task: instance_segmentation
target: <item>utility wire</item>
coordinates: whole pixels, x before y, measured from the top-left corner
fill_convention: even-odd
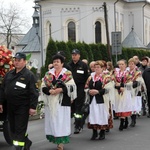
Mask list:
[[[94,13],[96,13],[94,11],[89,14],[83,17],[76,21],[74,22],[76,23],[80,21]],[[61,28],[52,32],[51,34],[53,34],[62,30],[63,28],[62,26]],[[48,35],[50,34],[46,34],[45,36],[41,36],[44,37]]]

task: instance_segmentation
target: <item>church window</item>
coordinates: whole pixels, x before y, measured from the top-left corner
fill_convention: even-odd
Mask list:
[[[71,42],[76,42],[76,26],[74,22],[72,21],[71,20],[68,24],[68,40],[73,41]]]
[[[101,23],[98,21],[96,21],[95,26],[95,43],[101,43],[102,42],[101,35]]]

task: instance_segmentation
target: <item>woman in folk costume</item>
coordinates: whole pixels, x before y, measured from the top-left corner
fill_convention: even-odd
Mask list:
[[[105,87],[109,82],[111,78],[110,77],[108,74],[104,74],[103,71],[103,62],[101,61],[96,61],[94,67],[95,65],[95,72],[91,73],[91,75],[88,79],[87,81],[87,85],[89,89],[88,94],[89,92],[90,100],[90,107],[89,118],[88,127],[89,129],[93,129],[93,134],[91,138],[91,140],[95,140],[98,136],[98,130],[100,130],[99,137],[98,139],[101,140],[105,139],[105,131],[109,123],[108,122],[110,116],[109,113],[109,96],[108,96],[104,98],[103,96],[107,94],[109,90],[110,87],[110,89],[114,86],[108,86],[107,89]]]
[[[107,64],[107,70],[108,70],[110,75],[112,78],[113,81],[114,71],[114,67],[112,62],[110,61],[108,61]],[[111,103],[113,112],[113,116],[114,118],[112,119],[117,119],[119,118],[115,116],[114,103],[115,102],[111,100]]]
[[[128,86],[125,86],[131,83],[131,77],[128,70],[126,68],[127,65],[125,60],[121,60],[118,62],[119,68],[116,68],[114,72],[115,89],[115,97],[116,95],[115,102],[115,115],[119,117],[120,117],[120,123],[119,130],[121,131],[126,128],[128,127],[128,116],[131,116],[132,110],[132,104],[130,88],[128,90]]]
[[[132,78],[132,83],[133,83],[131,88],[132,100],[133,104],[133,108],[131,118],[131,122],[130,126],[133,127],[135,126],[136,122],[136,113],[139,113],[141,111],[142,105],[141,90],[146,90],[145,84],[141,74],[141,71],[137,68],[135,59],[133,58],[132,58],[128,60],[129,72]]]
[[[54,67],[48,71],[45,75],[43,79],[42,86],[42,90],[45,95],[44,102],[45,100],[45,130],[46,136],[49,141],[54,143],[58,145],[56,150],[63,150],[63,144],[69,143],[69,136],[71,133],[71,115],[70,117],[71,112],[70,108],[71,104],[71,101],[75,99],[76,97],[76,86],[72,77],[72,75],[70,71],[65,68],[63,68],[64,58],[60,55],[57,54],[53,56],[53,65]]]

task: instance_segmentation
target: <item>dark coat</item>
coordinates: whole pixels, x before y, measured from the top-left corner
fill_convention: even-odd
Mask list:
[[[145,69],[142,75],[146,85],[147,91],[148,92],[150,92],[150,68],[146,68],[148,69]]]
[[[0,102],[1,104],[5,99],[9,103],[17,105],[30,105],[30,108],[36,109],[36,105],[37,107],[39,93],[37,88],[36,85],[37,81],[34,75],[30,70],[25,67],[19,72],[17,74],[15,69],[10,71],[5,75],[2,85],[1,89]]]
[[[95,96],[97,104],[104,103],[103,94],[105,93],[105,89],[102,89],[102,82],[100,80],[95,82],[94,84],[94,80],[93,82],[92,77],[89,83],[89,89],[95,89],[99,91],[99,94],[96,94]],[[90,95],[90,104],[92,102],[93,96]]]

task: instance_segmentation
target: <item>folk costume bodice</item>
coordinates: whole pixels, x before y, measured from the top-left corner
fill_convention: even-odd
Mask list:
[[[105,74],[104,73],[99,75],[100,76],[96,76],[95,72],[91,74],[91,80],[90,78],[89,82],[88,86],[89,84],[89,89],[95,89],[99,91],[99,93],[95,95],[96,101],[98,103],[104,103],[103,95],[105,94],[105,90],[104,88],[105,84],[106,84],[110,81],[110,77],[108,78],[109,77]],[[90,102],[91,102],[94,96],[91,96],[90,94]]]
[[[129,71],[129,73],[132,79],[132,81],[136,81],[137,78],[141,76],[141,71],[136,67],[131,71]]]
[[[118,67],[116,70],[115,68],[114,77],[114,81],[117,83],[126,83],[130,81],[131,79],[130,75],[128,70],[121,71]]]
[[[76,86],[73,79],[72,74],[70,71],[65,68],[63,68],[61,72],[60,72],[58,76],[56,76],[55,71],[55,69],[53,68],[47,72],[44,77],[43,81],[47,89],[45,91],[49,91],[48,92],[44,92],[44,90],[43,91],[45,94],[50,95],[49,90],[51,89],[62,88],[63,92],[62,95],[63,93],[61,105],[64,106],[70,106],[71,104],[71,100],[75,98],[76,98],[76,92]],[[72,81],[72,83],[69,82]],[[73,96],[71,95],[75,95]],[[71,94],[72,93],[74,94]]]

